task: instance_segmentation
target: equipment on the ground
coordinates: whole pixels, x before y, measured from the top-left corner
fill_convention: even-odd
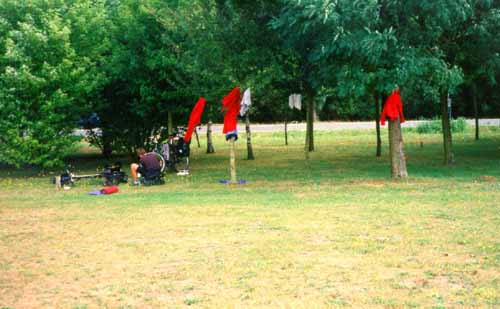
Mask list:
[[[176,171],[178,176],[184,176],[189,175],[189,166],[190,144],[185,141],[183,137],[186,131],[185,127],[178,127],[174,132],[169,138],[167,142],[162,145],[161,150],[161,154],[164,159],[166,163],[167,168],[172,171]],[[186,162],[184,168],[178,170],[177,167],[185,158]]]
[[[117,185],[121,183],[126,183],[128,179],[127,174],[121,170],[122,165],[119,161],[115,163],[109,166],[109,164],[105,165],[103,170],[99,172],[94,174],[84,175],[77,175],[71,172],[68,167],[65,172],[58,176],[54,177],[53,182],[57,188],[66,187],[72,185],[77,181],[83,179],[104,178],[104,185],[107,186]]]

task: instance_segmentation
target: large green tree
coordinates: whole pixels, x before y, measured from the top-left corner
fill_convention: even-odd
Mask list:
[[[284,49],[290,49],[291,53],[291,57],[298,67],[294,79],[299,82],[299,92],[304,94],[307,104],[307,120],[306,143],[305,149],[306,153],[314,150],[313,120],[314,120],[315,105],[318,95],[324,84],[320,76],[321,62],[317,52],[322,52],[322,49],[318,50],[319,47],[332,39],[337,31],[338,20],[339,16],[329,14],[331,4],[327,1],[316,1],[312,0],[300,1],[292,0],[294,1],[282,1],[283,7],[279,14],[275,17],[271,24],[272,28],[276,31],[282,40]],[[317,22],[321,17],[326,15],[332,22]]]
[[[475,139],[479,140],[479,116],[482,105],[488,108],[487,104],[481,104],[481,101],[488,101],[490,89],[486,86],[497,86],[497,76],[500,71],[500,38],[497,33],[500,28],[500,1],[471,1],[473,12],[469,17],[463,27],[462,33],[454,43],[450,45],[450,52],[453,56],[453,60],[461,67],[464,73],[464,83],[463,88],[469,95],[470,101],[466,103],[472,106],[473,113],[475,120]]]
[[[443,116],[445,164],[453,160],[447,108],[448,93],[458,105],[455,111],[466,112],[473,109],[477,118],[480,109],[487,115],[498,111],[496,83],[500,74],[500,41],[496,33],[500,25],[499,1],[486,0],[359,0],[291,0],[287,1],[199,0],[41,0],[23,1],[5,0],[0,3],[0,162],[11,164],[59,165],[78,140],[73,133],[79,119],[97,113],[100,119],[99,128],[89,139],[108,155],[113,150],[131,152],[138,146],[150,146],[152,135],[164,136],[175,124],[185,124],[191,108],[199,96],[207,97],[206,119],[221,120],[220,99],[235,85],[252,89],[253,99],[252,118],[261,121],[281,121],[289,93],[303,93],[308,107],[307,153],[314,149],[313,116],[317,111],[324,112],[320,117],[341,117],[356,119],[378,118],[378,100],[400,86],[409,116]],[[464,91],[457,90],[462,83]]]
[[[304,85],[309,98],[309,107],[317,100],[320,104],[320,109],[326,108],[342,113],[352,113],[363,114],[366,119],[372,113],[370,108],[367,113],[366,101],[378,101],[379,93],[388,93],[401,83],[401,76],[396,69],[399,64],[401,49],[398,45],[393,28],[385,26],[381,20],[380,5],[377,1],[344,1],[311,0],[307,1],[283,1],[285,7],[272,24],[284,40],[286,47],[292,48],[301,66],[300,75],[295,77]],[[312,131],[312,118],[309,120],[308,133]],[[307,140],[312,143],[312,136]],[[310,151],[314,145],[309,145]]]
[[[190,64],[185,61],[184,55],[192,42],[186,28],[178,27],[176,23],[178,17],[173,12],[185,16],[189,3],[180,1],[166,4],[161,1],[150,0],[146,1],[128,0],[107,6],[107,14],[111,23],[110,30],[111,51],[103,68],[108,80],[94,106],[94,110],[99,115],[102,134],[94,136],[93,142],[118,151],[124,151],[132,154],[135,147],[152,147],[151,135],[164,139],[173,126],[172,113],[176,114],[177,124],[184,124],[191,107],[194,103],[197,95],[193,90],[193,75],[190,68]]]
[[[95,55],[99,53],[90,35],[102,28],[105,19],[102,13],[102,1],[24,1],[4,0],[0,4],[0,161],[18,166],[25,164],[32,164],[49,167],[63,164],[62,160],[73,148],[76,138],[72,132],[81,114],[85,112],[88,100],[99,86],[100,81],[99,64]]]

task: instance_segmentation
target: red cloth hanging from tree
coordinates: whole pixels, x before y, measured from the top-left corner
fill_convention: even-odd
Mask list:
[[[384,125],[387,117],[391,122],[399,118],[401,123],[405,122],[403,111],[403,105],[399,89],[395,89],[387,99],[384,105],[381,115],[380,121],[382,126]]]
[[[227,94],[222,100],[222,111],[225,112],[224,122],[223,133],[236,132],[237,126],[237,117],[239,113],[240,109],[240,105],[241,95],[239,87],[235,87],[232,91]]]
[[[200,124],[201,122],[201,117],[206,103],[206,99],[202,97],[201,96],[195,105],[190,115],[188,126],[187,130],[184,136],[185,143],[189,143],[191,139],[192,134],[196,126]]]

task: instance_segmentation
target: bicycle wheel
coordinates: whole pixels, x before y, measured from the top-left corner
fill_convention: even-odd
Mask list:
[[[155,155],[160,164],[160,171],[163,173],[164,172],[166,168],[166,164],[165,160],[161,154],[157,152],[154,152]]]

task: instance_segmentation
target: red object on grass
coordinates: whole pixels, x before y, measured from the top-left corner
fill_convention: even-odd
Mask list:
[[[202,97],[201,96],[191,112],[188,124],[188,128],[185,134],[184,139],[186,143],[189,143],[191,139],[192,134],[196,126],[200,124],[201,122],[201,117],[206,103],[206,99]]]
[[[237,117],[239,113],[240,109],[241,94],[239,88],[235,87],[232,91],[227,94],[222,100],[222,111],[225,111],[223,133],[231,132],[236,130],[237,126]]]
[[[385,125],[386,117],[391,121],[395,121],[399,116],[401,124],[406,121],[403,114],[403,104],[401,98],[399,89],[395,89],[387,99],[384,105],[381,115],[380,121],[381,125]]]
[[[100,191],[104,194],[111,194],[119,192],[119,188],[116,186],[107,186],[109,187],[105,187]]]

